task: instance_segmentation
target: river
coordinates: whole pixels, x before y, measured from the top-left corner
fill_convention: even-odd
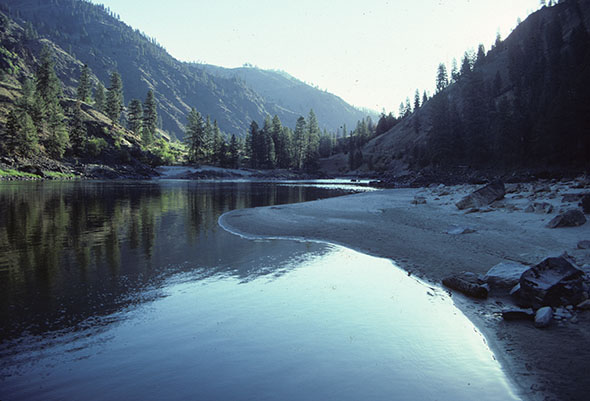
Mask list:
[[[176,400],[191,399],[214,400],[480,400],[516,399],[511,386],[478,330],[455,307],[444,291],[407,276],[389,260],[372,257],[336,245],[282,240],[247,240],[226,232],[216,223],[219,216],[228,210],[314,200],[368,189],[338,182],[309,183],[201,182],[165,180],[146,182],[26,182],[0,183],[0,400],[103,400],[107,399]]]

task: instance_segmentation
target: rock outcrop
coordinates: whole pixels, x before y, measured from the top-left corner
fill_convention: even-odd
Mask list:
[[[546,226],[550,228],[569,227],[573,227],[580,226],[586,223],[586,219],[584,215],[580,210],[576,209],[571,209],[561,214],[558,215],[550,221]]]
[[[523,273],[519,280],[520,284],[519,298],[523,304],[531,306],[535,309],[546,306],[555,306],[576,304],[584,300],[583,291],[583,280],[584,272],[575,267],[567,260],[563,257],[550,257],[529,269]]]
[[[504,198],[505,194],[505,187],[503,182],[495,181],[481,188],[466,196],[460,201],[456,203],[456,207],[461,210],[472,208],[476,208],[489,205],[493,202]]]

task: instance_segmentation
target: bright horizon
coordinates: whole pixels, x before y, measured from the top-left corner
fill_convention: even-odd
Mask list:
[[[400,103],[409,97],[412,102],[415,90],[433,92],[436,69],[441,61],[449,68],[454,57],[459,64],[465,51],[475,51],[481,42],[489,50],[499,32],[504,40],[514,28],[518,18],[523,19],[539,8],[540,0],[419,0],[346,2],[333,9],[333,3],[320,0],[301,0],[297,2],[258,0],[237,3],[227,0],[208,2],[185,0],[171,0],[167,2],[152,0],[92,0],[98,4],[103,4],[119,15],[122,21],[154,38],[174,57],[180,60],[211,64],[229,68],[239,67],[248,63],[263,69],[282,70],[301,80],[337,95],[352,105],[375,110],[397,113]]]

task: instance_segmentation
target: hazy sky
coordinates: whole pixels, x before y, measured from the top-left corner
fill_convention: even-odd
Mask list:
[[[539,0],[371,0],[349,1],[301,0],[292,1],[270,0],[232,1],[228,0],[93,0],[109,7],[126,23],[157,39],[174,57],[184,61],[196,61],[228,67],[236,67],[249,63],[265,69],[279,69],[337,95],[353,105],[374,109],[397,112],[400,102],[413,97],[416,89],[433,92],[437,64],[444,62],[449,66],[454,56],[459,63],[464,52],[483,43],[488,50],[499,31],[503,39],[515,28],[518,17],[524,20],[529,13],[539,8]]]

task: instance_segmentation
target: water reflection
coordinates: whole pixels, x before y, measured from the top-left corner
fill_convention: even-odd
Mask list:
[[[18,337],[23,333],[40,334],[74,326],[93,316],[111,314],[133,303],[141,302],[142,290],[154,287],[171,274],[205,267],[210,276],[225,270],[242,278],[269,273],[257,268],[248,268],[249,245],[218,228],[217,219],[221,213],[238,208],[297,202],[340,195],[349,191],[310,187],[297,187],[268,183],[199,183],[183,181],[138,182],[79,182],[0,183],[0,343]],[[279,258],[306,251],[281,247]]]
[[[462,314],[458,313],[444,291],[430,288],[394,268],[390,261],[368,256],[337,246],[318,245],[296,258],[264,261],[265,249],[287,245],[292,242],[276,240],[264,243],[256,263],[262,266],[282,266],[284,274],[252,275],[245,282],[229,271],[209,277],[204,269],[181,273],[166,279],[154,301],[108,316],[106,325],[94,318],[86,331],[65,333],[55,342],[41,340],[42,347],[30,349],[27,342],[15,346],[19,353],[8,358],[13,362],[5,371],[7,376],[0,387],[0,397],[15,400],[77,399],[258,400],[466,400],[512,400],[516,398],[482,337]]]

